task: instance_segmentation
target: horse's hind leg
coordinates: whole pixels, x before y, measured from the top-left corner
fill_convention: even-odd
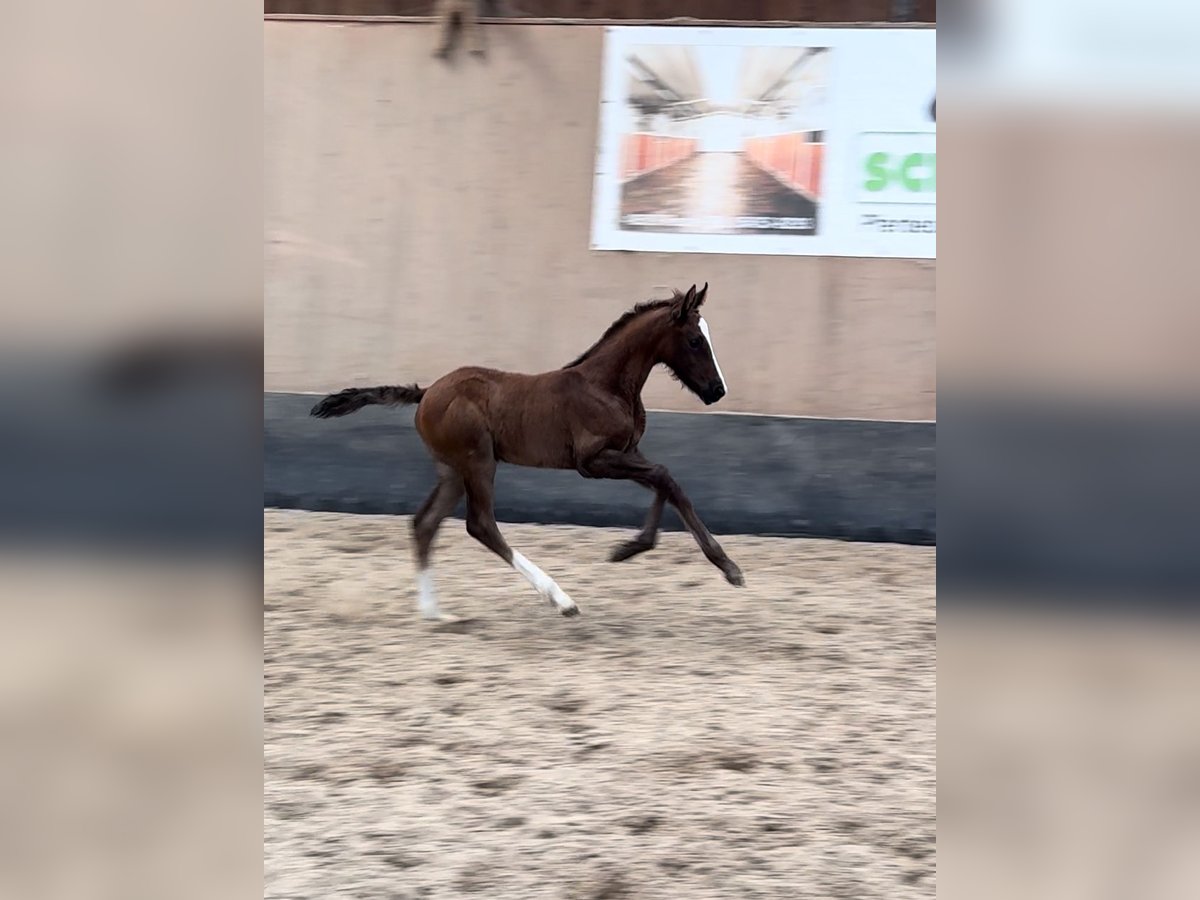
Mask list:
[[[635,537],[615,547],[608,558],[612,562],[619,562],[653,549],[657,543],[658,533],[662,514],[667,498],[661,491],[656,491],[654,499],[648,512],[642,529]]]
[[[445,518],[451,515],[463,496],[465,489],[461,476],[448,466],[438,464],[439,482],[414,517],[412,525],[415,541],[415,553],[418,572],[418,606],[421,616],[428,619],[437,619],[441,617],[430,569],[430,560],[432,544],[438,529]]]
[[[526,578],[539,594],[551,603],[565,616],[578,615],[579,609],[572,599],[560,588],[554,580],[520,553],[509,546],[500,531],[494,517],[494,479],[496,464],[492,458],[485,463],[478,463],[464,473],[468,506],[466,528],[470,535],[499,556]]]

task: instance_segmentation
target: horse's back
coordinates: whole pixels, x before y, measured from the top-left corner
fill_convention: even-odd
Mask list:
[[[499,394],[505,393],[518,382],[533,377],[516,373],[476,366],[465,366],[451,371],[434,382],[427,388],[422,407],[429,402],[431,411],[438,407],[448,406],[455,401],[462,400],[486,407],[491,405]]]
[[[469,451],[483,444],[491,446],[498,459],[521,465],[544,467],[571,467],[571,459],[563,453],[569,442],[570,421],[563,414],[568,399],[580,387],[571,383],[580,377],[577,373],[561,370],[533,375],[472,366],[455,369],[430,385],[417,411],[417,428],[423,439],[437,457],[447,458],[464,450]]]
[[[503,405],[504,395],[512,393],[513,381],[530,377],[479,366],[466,366],[453,370],[435,381],[427,388],[417,411],[416,422],[419,433],[431,448],[438,444],[466,442],[475,435],[490,430],[495,408]]]

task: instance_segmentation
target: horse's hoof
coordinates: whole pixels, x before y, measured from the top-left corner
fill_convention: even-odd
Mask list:
[[[576,606],[561,608],[561,614],[565,617],[574,617],[580,615],[580,609]]]
[[[612,550],[609,556],[609,562],[621,562],[641,553],[649,551],[654,545],[634,539],[625,542],[619,545]]]
[[[724,572],[726,580],[733,586],[743,587],[745,584],[745,579],[740,569],[734,565],[731,569]]]

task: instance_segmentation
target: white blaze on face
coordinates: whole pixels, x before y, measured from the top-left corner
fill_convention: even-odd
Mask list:
[[[699,321],[699,327],[708,344],[710,353],[719,378],[723,387],[728,391],[727,383],[724,377],[719,364],[717,360],[708,324],[704,318],[700,316]]]

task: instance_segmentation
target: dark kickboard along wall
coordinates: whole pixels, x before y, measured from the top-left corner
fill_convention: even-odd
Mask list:
[[[935,544],[935,423],[651,412],[641,450],[651,459],[668,467],[713,533],[775,534],[923,544]],[[317,420],[308,414],[317,396],[269,392],[264,399],[264,503],[271,507],[362,513],[412,514],[436,482],[434,466],[413,425],[413,408],[369,407],[343,419]],[[502,465],[497,475],[496,514],[499,521],[639,527],[652,495],[631,483],[584,479],[575,472],[538,470]],[[663,519],[666,529],[683,527],[671,509]]]

